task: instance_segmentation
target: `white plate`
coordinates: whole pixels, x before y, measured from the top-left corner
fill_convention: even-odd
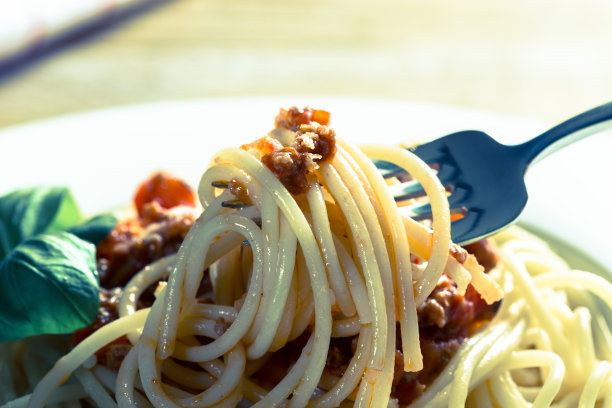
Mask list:
[[[271,126],[279,107],[310,105],[330,110],[334,126],[339,136],[357,142],[396,143],[410,138],[429,139],[463,129],[479,129],[497,137],[501,142],[516,143],[532,137],[547,129],[549,124],[480,111],[386,100],[347,99],[328,97],[282,97],[200,100],[158,103],[109,109],[47,120],[0,131],[0,195],[18,187],[45,184],[62,184],[71,188],[84,211],[89,214],[124,205],[129,201],[136,185],[153,170],[164,169],[175,173],[196,185],[212,153],[223,147],[242,144],[263,135]],[[608,271],[612,271],[612,217],[610,213],[610,199],[609,178],[612,174],[612,137],[608,134],[598,134],[575,144],[537,164],[528,174],[527,182],[530,199],[521,221],[566,242],[595,259]]]

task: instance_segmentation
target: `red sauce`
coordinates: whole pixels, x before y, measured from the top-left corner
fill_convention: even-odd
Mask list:
[[[154,202],[158,203],[161,207],[167,209],[182,205],[196,207],[196,200],[195,193],[187,183],[180,179],[173,176],[168,173],[159,171],[153,174],[138,187],[133,200],[137,211],[140,217],[144,217],[145,205]]]

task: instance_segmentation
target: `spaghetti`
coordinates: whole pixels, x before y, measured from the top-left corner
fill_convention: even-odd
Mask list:
[[[483,323],[461,347],[442,372],[411,406],[578,406],[583,407],[612,406],[612,335],[607,317],[612,307],[612,287],[607,280],[586,272],[572,271],[539,241],[514,228],[499,235],[503,260],[487,274],[472,255],[460,251],[450,240],[450,214],[444,188],[429,167],[410,152],[394,147],[366,146],[360,149],[335,138],[324,111],[291,109],[278,116],[275,132],[251,144],[218,152],[201,179],[198,194],[204,210],[186,236],[177,254],[160,259],[138,272],[125,287],[119,307],[120,318],[104,326],[69,351],[42,379],[33,374],[28,380],[37,384],[32,394],[3,405],[37,407],[57,402],[77,404],[83,397],[102,407],[272,407],[399,406],[392,394],[399,373],[424,370],[418,311],[446,278],[461,296],[474,289],[490,305],[505,297],[493,321]],[[432,229],[404,216],[370,159],[383,159],[399,165],[423,185],[433,209]],[[125,334],[132,346],[116,372],[96,363],[95,352]],[[352,354],[339,376],[326,369],[332,339],[352,337]],[[271,386],[264,381],[274,355],[299,344],[294,363]],[[157,297],[150,308],[137,309],[137,303],[147,287],[158,284]],[[212,279],[212,301],[202,301],[200,289],[206,270]],[[24,362],[39,343],[53,340],[27,339]],[[7,357],[12,344],[0,350]],[[396,363],[398,352],[402,357],[399,369]],[[77,381],[65,381],[73,374]]]

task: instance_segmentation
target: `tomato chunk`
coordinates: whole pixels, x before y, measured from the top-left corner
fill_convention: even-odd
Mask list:
[[[133,200],[138,213],[142,218],[145,205],[154,202],[158,203],[162,207],[166,209],[182,205],[196,207],[196,197],[194,192],[190,186],[182,180],[166,172],[159,171],[154,173],[138,187]]]

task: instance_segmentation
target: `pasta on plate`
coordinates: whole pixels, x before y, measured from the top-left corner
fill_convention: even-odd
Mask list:
[[[443,407],[547,407],[612,407],[612,335],[611,330],[612,286],[603,276],[571,269],[541,241],[516,227],[506,230],[494,239],[464,250],[450,241],[451,216],[445,190],[432,169],[406,149],[376,145],[356,147],[335,135],[325,110],[291,108],[278,113],[273,131],[254,142],[216,152],[198,187],[199,203],[191,203],[190,192],[169,176],[157,175],[142,186],[136,196],[137,217],[119,226],[98,248],[100,279],[111,289],[103,291],[118,316],[81,333],[76,344],[40,380],[30,369],[34,354],[52,362],[63,353],[62,336],[41,336],[0,345],[7,367],[0,374],[10,377],[21,371],[23,381],[33,382],[31,393],[8,402],[2,407],[76,406],[125,407],[345,407]],[[434,211],[429,225],[408,218],[387,190],[389,181],[380,177],[370,158],[396,163],[422,184]],[[180,199],[169,204],[161,183]]]

